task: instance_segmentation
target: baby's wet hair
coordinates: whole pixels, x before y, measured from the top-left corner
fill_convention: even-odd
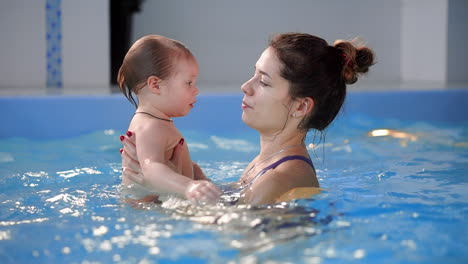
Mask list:
[[[193,55],[187,47],[178,41],[158,35],[148,35],[141,38],[134,43],[128,51],[118,72],[117,81],[119,87],[121,91],[132,104],[136,107],[138,105],[133,95],[138,93],[146,84],[147,79],[153,75],[163,80],[169,78],[173,72],[174,64],[180,57],[194,59]]]

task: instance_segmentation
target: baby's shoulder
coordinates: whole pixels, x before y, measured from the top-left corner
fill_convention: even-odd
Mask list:
[[[154,119],[149,119],[144,118],[146,119],[134,119],[130,124],[130,128],[134,128],[135,132],[141,131],[142,132],[154,132],[158,131],[163,132],[170,132],[177,131],[177,129],[172,122],[163,121]]]
[[[132,122],[129,129],[131,131],[142,138],[148,139],[149,138],[158,139],[158,141],[165,141],[169,143],[174,142],[172,141],[180,140],[181,134],[172,122],[163,122],[159,120],[142,120],[145,122]]]

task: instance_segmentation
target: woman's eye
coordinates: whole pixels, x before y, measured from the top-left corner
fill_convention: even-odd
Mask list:
[[[269,85],[262,81],[259,81],[260,85],[263,86],[269,86]]]

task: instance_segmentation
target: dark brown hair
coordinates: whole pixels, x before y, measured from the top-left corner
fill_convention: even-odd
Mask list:
[[[136,108],[137,104],[131,93],[137,94],[140,89],[144,87],[148,78],[152,76],[156,76],[161,79],[166,79],[171,76],[173,66],[179,57],[183,56],[192,59],[194,58],[189,49],[179,42],[159,35],[148,35],[141,38],[134,43],[127,53],[119,70],[117,78],[117,82],[121,91]]]
[[[359,74],[367,72],[370,66],[374,64],[374,54],[372,50],[365,46],[355,46],[352,42],[339,40],[331,47],[326,41],[318,37],[303,33],[287,33],[274,36],[270,42],[270,47],[273,48],[282,64],[280,73],[282,77],[289,81],[290,85],[289,93],[292,98],[298,98],[311,97],[314,101],[314,106],[310,114],[302,120],[298,127],[306,132],[312,128],[321,131],[325,129],[335,118],[342,106],[346,95],[346,84],[352,84],[357,81]]]

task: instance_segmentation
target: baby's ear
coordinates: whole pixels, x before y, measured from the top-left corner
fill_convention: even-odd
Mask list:
[[[147,85],[150,91],[151,91],[155,93],[160,94],[160,85],[161,79],[155,76],[150,76],[147,80]]]

